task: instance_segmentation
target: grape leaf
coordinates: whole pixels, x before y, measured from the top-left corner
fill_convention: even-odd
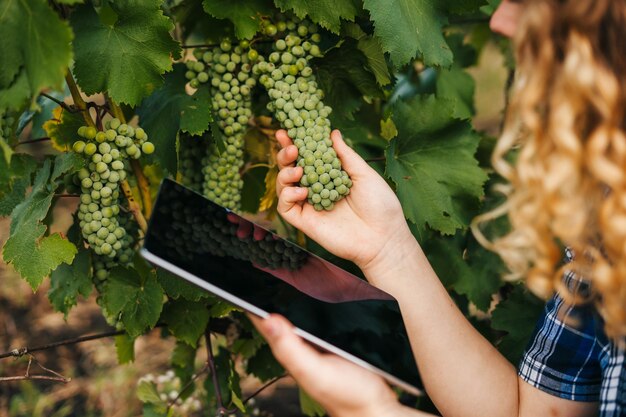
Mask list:
[[[254,375],[263,382],[267,381],[273,378],[281,375],[285,372],[283,367],[278,363],[272,354],[271,350],[267,344],[265,344],[258,349],[254,355],[248,360],[247,367],[247,372]]]
[[[443,35],[442,28],[448,23],[445,15],[439,6],[442,2],[434,0],[364,0],[364,8],[368,10],[375,27],[374,34],[380,40],[383,50],[389,53],[392,61],[397,69],[408,63],[419,54],[427,66],[448,66],[452,63],[453,55]]]
[[[0,54],[2,61],[0,68],[0,88],[5,90],[12,86],[16,89],[12,94],[5,97],[5,103],[12,108],[18,108],[24,97],[35,96],[44,88],[61,86],[68,66],[72,57],[71,43],[72,39],[72,33],[68,24],[60,19],[44,0],[0,0]],[[5,92],[1,92],[0,96],[5,96]]]
[[[27,76],[26,71],[22,70],[12,84],[4,88],[0,88],[0,107],[5,108],[18,108],[31,96],[31,92]]]
[[[299,397],[300,407],[303,414],[307,416],[314,417],[321,417],[326,415],[326,412],[322,406],[305,392],[301,387],[299,390]]]
[[[460,15],[465,14],[473,14],[477,12],[481,7],[486,7],[487,0],[446,0],[445,3],[446,10],[451,13]]]
[[[396,184],[398,197],[402,203],[406,217],[421,230],[427,224],[432,228],[446,234],[453,234],[455,230],[465,228],[473,215],[472,205],[477,205],[477,199],[483,195],[483,185],[488,178],[474,157],[480,138],[473,130],[470,123],[453,118],[455,111],[455,102],[447,99],[439,99],[432,96],[417,96],[408,102],[398,102],[393,109],[393,119],[399,133],[390,143],[386,151],[387,162],[386,173]]]
[[[0,170],[0,217],[9,216],[15,207],[24,200],[27,188],[31,185],[31,178],[32,174],[37,168],[37,164],[35,160],[32,156],[25,154],[14,154],[11,159],[11,164],[3,170]]]
[[[198,339],[202,336],[209,320],[209,311],[204,304],[185,300],[176,301],[172,300],[165,305],[163,312],[162,319],[168,326],[168,328],[176,338],[188,344],[193,347],[197,346]]]
[[[140,124],[145,129],[156,148],[154,155],[164,169],[171,173],[175,173],[177,165],[176,140],[179,129],[188,132],[193,135],[198,135],[208,130],[211,120],[211,105],[209,89],[205,88],[198,89],[192,97],[185,93],[186,80],[185,75],[186,70],[184,64],[176,64],[173,71],[165,76],[165,84],[143,101],[137,111],[140,118]]]
[[[353,115],[364,103],[363,96],[383,98],[383,94],[374,76],[368,69],[367,59],[359,49],[355,40],[349,39],[342,43],[339,47],[333,48],[326,52],[324,58],[314,60],[313,65],[316,69],[316,76],[319,86],[325,94],[324,103],[333,108],[333,119],[353,120]]]
[[[504,301],[502,301],[497,305],[492,314],[492,327],[497,330],[506,331],[507,333],[502,339],[498,345],[500,352],[515,365],[517,365],[530,338],[534,330],[536,323],[544,308],[544,302],[531,294],[528,291],[523,285],[517,285]]]
[[[75,58],[74,71],[78,82],[85,93],[90,94],[106,91],[117,103],[126,103],[132,106],[139,104],[143,98],[163,84],[163,74],[172,69],[172,57],[176,58],[180,57],[180,46],[169,34],[174,28],[172,21],[160,10],[161,0],[118,0],[109,3],[112,17],[97,14],[92,5],[80,5],[72,14],[71,21],[76,37],[74,44]]]
[[[80,245],[77,253],[71,265],[61,264],[50,274],[51,287],[48,293],[48,297],[55,310],[63,313],[66,319],[71,308],[76,305],[78,296],[88,297],[91,292],[93,285],[91,279],[91,261],[89,253],[87,249]]]
[[[475,82],[471,75],[456,66],[454,66],[449,69],[439,69],[437,77],[437,96],[448,98],[454,100],[456,104],[455,108],[454,117],[460,119],[469,119],[475,114],[474,99]]]
[[[334,33],[339,34],[341,27],[341,19],[353,22],[358,11],[353,0],[318,0],[314,1],[302,0],[274,0],[275,4],[284,12],[291,10],[295,13],[298,18],[303,19],[307,16],[314,22]]]
[[[47,229],[44,221],[50,209],[59,178],[67,172],[73,172],[82,166],[82,159],[75,154],[62,154],[55,158],[53,168],[51,159],[46,159],[43,166],[37,173],[32,190],[28,197],[12,211],[12,220],[10,228],[10,235],[3,248],[3,257],[5,262],[12,264],[24,279],[36,290],[46,276],[62,263],[71,263],[77,252],[76,246],[57,233],[43,237]]]
[[[268,0],[203,0],[203,7],[206,13],[218,19],[228,19],[234,24],[236,37],[240,39],[250,39],[260,30],[261,16],[272,14],[273,10],[272,3]]]
[[[177,341],[171,357],[171,364],[177,376],[181,379],[181,383],[183,386],[191,380],[195,370],[195,365],[196,349],[186,343],[179,341]],[[196,388],[192,383],[189,388],[190,393]]]
[[[163,292],[154,275],[150,274],[142,278],[136,270],[117,267],[112,270],[103,290],[103,301],[106,308],[110,313],[119,317],[130,337],[136,337],[140,335],[146,330],[154,327],[158,320],[163,306]]]
[[[358,24],[354,23],[348,23],[344,25],[344,34],[358,40],[358,48],[366,56],[371,72],[375,75],[377,83],[382,86],[387,85],[391,83],[391,78],[383,50],[381,45],[379,39],[368,35],[364,32]]]
[[[484,254],[485,248],[482,252],[475,250],[467,261],[463,256],[466,249],[463,244],[466,240],[465,236],[459,234],[455,238],[443,237],[432,237],[421,242],[431,264],[444,285],[458,293],[467,296],[468,300],[475,304],[477,308],[485,312],[489,310],[493,294],[501,287],[501,281],[497,272],[490,271],[488,267],[493,266],[493,259]],[[484,265],[481,261],[485,261]]]
[[[123,364],[128,363],[134,361],[135,356],[134,353],[134,345],[135,339],[125,334],[115,336],[115,343],[118,361],[119,364]]]
[[[166,270],[157,267],[156,273],[159,284],[161,285],[168,297],[175,299],[181,298],[187,300],[194,301],[198,301],[209,296],[207,292],[192,284],[186,280],[173,274]]]
[[[78,128],[85,125],[85,121],[80,113],[72,113],[65,110],[59,106],[53,110],[53,116],[51,119],[44,123],[43,127],[46,133],[51,139],[52,144],[54,148],[60,151],[67,151],[71,146],[75,140],[79,139],[77,134]]]

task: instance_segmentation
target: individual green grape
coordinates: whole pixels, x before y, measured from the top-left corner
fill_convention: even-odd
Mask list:
[[[260,59],[252,70],[259,75],[259,81],[266,89],[270,98],[267,109],[273,112],[276,119],[288,132],[298,149],[297,165],[305,169],[299,184],[309,189],[308,201],[317,210],[331,210],[337,202],[349,194],[352,181],[342,167],[330,140],[331,127],[329,115],[333,109],[323,103],[324,93],[318,86],[312,68],[309,63],[311,59],[321,55],[319,46],[320,38],[315,25],[304,22],[297,23],[290,21],[283,26],[287,29],[279,33],[268,61]]]

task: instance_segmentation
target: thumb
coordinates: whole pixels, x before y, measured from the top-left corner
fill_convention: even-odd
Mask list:
[[[322,354],[317,351],[297,335],[295,334],[293,325],[287,321],[284,317],[272,314],[267,319],[262,319],[249,315],[250,319],[267,341],[273,353],[276,358],[303,388],[310,386],[315,383],[316,374],[323,365]]]
[[[353,178],[362,175],[371,170],[371,167],[351,148],[346,144],[339,130],[333,130],[331,133],[331,139],[333,143],[333,147],[341,161],[344,170]]]

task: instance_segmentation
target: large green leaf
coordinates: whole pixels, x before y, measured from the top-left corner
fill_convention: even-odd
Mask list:
[[[458,229],[466,228],[473,215],[479,198],[483,195],[483,185],[487,178],[474,156],[481,138],[473,131],[470,122],[455,119],[455,102],[447,99],[439,99],[433,96],[418,96],[407,102],[398,102],[393,109],[393,119],[399,132],[397,137],[392,140],[386,152],[387,160],[386,174],[396,183],[397,192],[407,218],[423,230],[426,225],[445,234],[452,234]]]
[[[134,106],[163,83],[163,74],[172,69],[172,58],[180,56],[180,46],[169,34],[174,28],[172,21],[162,13],[160,0],[117,0],[110,3],[110,8],[102,8],[110,12],[99,15],[91,5],[83,5],[78,7],[71,16],[71,21],[76,37],[74,44],[75,58],[74,71],[80,86],[88,95],[105,91],[116,101]]]
[[[0,96],[4,97],[3,104],[13,108],[19,107],[25,97],[35,96],[44,88],[61,86],[68,66],[72,57],[71,41],[72,33],[67,23],[61,20],[45,0],[0,0],[0,55],[1,59],[0,70]],[[11,90],[11,94],[1,90]]]
[[[448,66],[452,63],[453,55],[443,36],[442,29],[447,23],[447,19],[440,6],[443,2],[436,0],[364,0],[364,8],[368,10],[375,27],[374,33],[380,40],[384,51],[389,52],[393,63],[398,68],[408,63],[417,56],[421,57],[426,65]]]
[[[364,32],[358,24],[354,23],[348,23],[344,25],[344,34],[358,40],[358,48],[366,57],[369,64],[369,68],[373,74],[374,74],[379,85],[383,86],[391,83],[391,78],[383,50],[379,39],[368,35]]]
[[[50,275],[51,286],[48,293],[48,297],[55,310],[63,313],[66,318],[71,308],[77,304],[78,296],[88,297],[91,292],[93,285],[91,279],[91,262],[88,250],[81,245],[71,265],[62,264],[55,269]]]
[[[301,20],[307,16],[314,22],[334,33],[338,34],[341,27],[341,19],[353,22],[358,11],[353,0],[317,0],[313,1],[307,0],[274,0],[275,4],[283,11],[293,11]]]
[[[310,417],[321,417],[326,415],[326,412],[322,406],[305,392],[301,387],[299,390],[299,395],[300,407],[303,414]]]
[[[165,305],[163,312],[163,320],[168,325],[168,329],[173,333],[176,338],[183,341],[193,347],[197,346],[198,339],[202,336],[209,321],[209,310],[204,304],[185,300],[178,301],[172,300]]]
[[[152,328],[156,325],[163,307],[163,291],[157,282],[153,273],[142,278],[136,270],[117,267],[111,271],[108,279],[105,284],[103,294],[103,301],[106,308],[110,313],[119,316],[130,337],[135,337]]]
[[[50,209],[55,192],[59,184],[59,180],[64,173],[76,171],[82,164],[82,159],[73,154],[63,154],[56,157],[53,165],[51,159],[46,159],[43,166],[37,173],[33,187],[29,196],[12,211],[12,219],[9,238],[6,242],[3,249],[3,257],[6,263],[10,263],[31,286],[33,290],[37,289],[45,277],[62,263],[71,263],[77,252],[76,246],[57,233],[49,236],[44,236],[48,227],[44,223]]]
[[[315,60],[313,65],[316,69],[316,77],[320,87],[325,92],[324,102],[333,108],[333,117],[348,120],[353,120],[353,113],[359,109],[364,102],[362,97],[383,97],[382,91],[376,81],[375,77],[368,69],[368,62],[363,52],[359,50],[355,40],[348,39],[339,46],[328,51],[323,58]]]
[[[507,332],[498,345],[499,350],[514,364],[517,365],[530,338],[544,306],[544,302],[531,294],[528,291],[523,285],[517,285],[504,301],[501,301],[496,307],[492,315],[492,328]]]
[[[24,201],[27,188],[31,185],[31,177],[37,168],[37,164],[35,160],[32,156],[25,154],[13,154],[9,164],[7,165],[5,160],[0,151],[0,217],[8,216],[18,204]]]
[[[477,308],[485,312],[489,309],[493,295],[502,285],[498,272],[500,272],[497,255],[489,253],[482,247],[482,251],[475,247],[466,260],[463,255],[469,252],[465,246],[466,236],[460,234],[454,238],[446,237],[431,237],[423,242],[424,250],[431,264],[446,287],[452,289],[459,294],[465,295]]]
[[[195,301],[199,301],[200,299],[208,297],[209,295],[206,291],[190,283],[190,282],[163,269],[157,268],[156,272],[158,281],[164,290],[168,297],[175,299],[181,298],[186,300]]]
[[[234,24],[236,36],[240,39],[250,39],[259,31],[261,22],[261,17],[273,13],[273,8],[270,0],[203,0],[203,7],[206,12],[216,18],[229,20]]]
[[[165,76],[165,84],[143,101],[137,112],[140,118],[140,124],[150,136],[150,140],[156,145],[155,157],[163,168],[170,173],[175,173],[177,165],[176,140],[179,129],[194,135],[198,135],[208,130],[211,120],[211,102],[208,88],[199,88],[194,95],[190,96],[185,92],[185,85],[187,81],[185,77],[185,66],[181,64],[176,64],[173,71]]]

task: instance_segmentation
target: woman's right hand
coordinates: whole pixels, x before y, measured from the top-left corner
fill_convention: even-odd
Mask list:
[[[401,206],[395,194],[383,178],[373,169],[353,150],[345,144],[339,131],[335,130],[331,134],[334,149],[341,161],[343,169],[349,174],[353,183],[350,193],[335,205],[331,211],[317,211],[307,201],[307,187],[300,187],[298,183],[303,173],[302,167],[295,167],[298,151],[285,130],[280,130],[275,134],[282,149],[278,152],[277,159],[280,171],[277,178],[278,212],[285,219],[335,255],[353,261],[364,271],[396,258],[399,249],[408,247],[407,242],[414,242],[405,220]]]

